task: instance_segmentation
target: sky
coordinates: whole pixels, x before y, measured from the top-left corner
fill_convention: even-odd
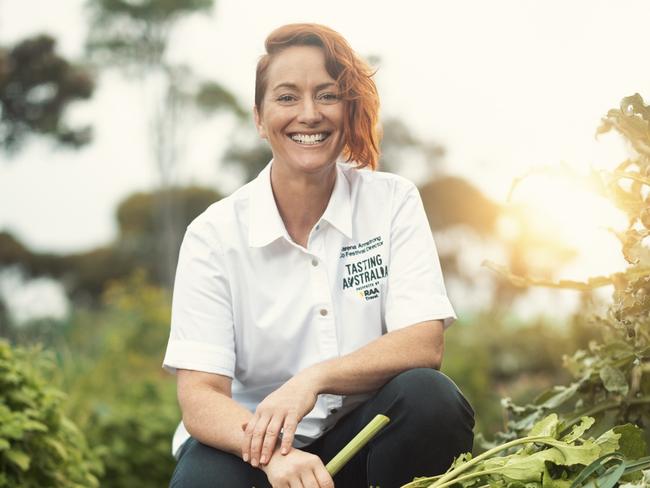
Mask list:
[[[318,22],[338,30],[361,55],[381,58],[376,78],[382,103],[382,116],[395,116],[404,120],[418,137],[438,143],[447,150],[439,172],[464,176],[498,203],[505,203],[513,179],[531,171],[563,165],[578,173],[610,168],[628,156],[628,150],[617,136],[593,137],[601,117],[625,96],[638,92],[649,100],[650,65],[647,61],[647,21],[650,5],[646,0],[632,1],[573,0],[413,1],[342,1],[314,2],[279,0],[264,2],[220,0],[211,15],[197,15],[183,21],[173,33],[169,60],[190,66],[200,77],[216,79],[236,94],[244,107],[252,107],[255,65],[269,31],[290,22]],[[79,251],[107,243],[116,237],[115,208],[118,202],[135,191],[151,189],[156,185],[156,173],[146,145],[145,103],[141,87],[115,72],[102,72],[93,100],[70,109],[69,120],[93,124],[96,137],[92,145],[78,152],[53,149],[51,143],[36,141],[11,160],[0,154],[0,229],[7,229],[35,250],[60,252]],[[87,23],[80,0],[0,0],[0,45],[10,44],[33,33],[48,32],[57,37],[59,52],[72,59],[81,59]],[[593,249],[583,257],[590,263],[566,271],[580,275],[603,274],[621,267],[616,241],[601,228],[616,222],[615,212],[600,209],[598,202],[570,213],[571,189],[561,191],[540,181],[515,195],[519,198],[536,197],[538,205],[574,219],[563,224]],[[179,181],[210,185],[228,194],[240,183],[235,172],[220,167],[219,157],[232,133],[232,120],[222,117],[198,122],[187,132]],[[422,168],[404,161],[404,175],[421,184],[423,177]]]

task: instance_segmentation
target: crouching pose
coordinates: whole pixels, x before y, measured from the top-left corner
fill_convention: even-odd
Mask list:
[[[458,454],[472,449],[473,410],[451,379],[439,372],[443,353],[443,331],[457,318],[446,294],[437,252],[418,191],[411,182],[399,176],[375,171],[379,155],[378,96],[370,68],[337,32],[317,24],[291,24],[271,32],[256,71],[254,116],[259,135],[269,142],[274,157],[254,180],[211,206],[188,226],[180,251],[173,296],[171,330],[163,367],[176,374],[182,420],[173,438],[173,453],[178,460],[171,487],[275,488],[398,487],[416,477],[443,473]],[[377,414],[389,415],[391,422],[332,479],[324,465]]]

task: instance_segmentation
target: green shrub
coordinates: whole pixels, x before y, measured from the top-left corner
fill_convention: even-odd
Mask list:
[[[120,398],[110,402],[98,401],[92,410],[86,431],[90,443],[97,447],[105,468],[101,481],[102,488],[157,487],[168,486],[176,462],[171,455],[171,438],[179,419],[179,412],[173,397],[164,383],[158,382],[142,382],[135,385],[126,385]]]
[[[42,488],[71,487],[87,488],[99,486],[97,477],[102,471],[102,465],[94,452],[89,448],[83,435],[72,421],[63,414],[64,393],[47,384],[43,376],[44,371],[51,369],[53,364],[51,357],[38,347],[26,348],[12,348],[7,341],[0,341],[0,487]]]
[[[168,485],[176,462],[171,454],[172,437],[180,416],[176,395],[174,378],[163,370],[161,366],[169,331],[170,301],[168,292],[149,282],[144,272],[135,272],[130,278],[113,282],[105,291],[102,308],[98,310],[84,310],[78,307],[73,318],[66,328],[65,340],[55,346],[60,359],[60,366],[56,380],[68,394],[67,411],[85,433],[89,444],[96,449],[105,468],[100,480],[102,488],[160,487]]]

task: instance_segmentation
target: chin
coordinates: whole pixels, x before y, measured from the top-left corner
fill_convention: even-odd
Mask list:
[[[331,160],[309,161],[302,161],[299,165],[300,169],[305,172],[310,173],[317,173],[322,172],[330,168],[336,164],[336,160],[335,158]]]

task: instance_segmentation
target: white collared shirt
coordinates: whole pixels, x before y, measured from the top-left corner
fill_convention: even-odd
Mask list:
[[[309,235],[306,249],[294,242],[287,232],[274,201],[270,178],[271,161],[255,180],[209,207],[189,225],[181,246],[173,294],[171,329],[163,367],[174,374],[177,368],[216,373],[232,378],[232,398],[253,413],[263,399],[303,369],[320,362],[349,354],[388,332],[428,320],[443,319],[445,329],[457,318],[445,290],[437,251],[417,188],[410,181],[392,174],[358,169],[338,162],[335,185],[326,210]],[[336,424],[337,420],[371,397],[373,392],[356,395],[319,394],[316,406],[299,422],[293,445],[298,448],[308,445]],[[189,435],[181,422],[174,435],[172,451],[175,456]]]

